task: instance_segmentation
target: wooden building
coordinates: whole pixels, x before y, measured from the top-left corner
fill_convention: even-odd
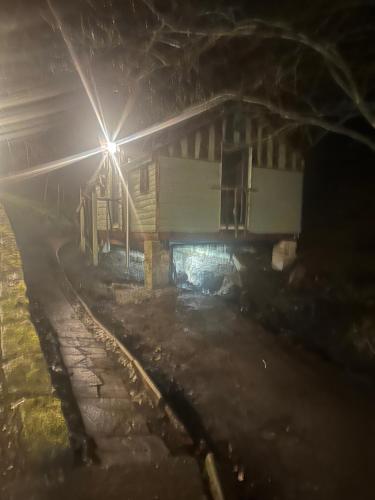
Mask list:
[[[251,104],[229,98],[210,100],[208,105],[191,108],[180,115],[120,141],[117,152],[113,155],[109,154],[100,169],[82,189],[80,212],[82,250],[91,252],[95,264],[99,248],[108,240],[121,242],[131,248],[142,248],[145,241],[167,242],[206,242],[263,239],[278,240],[298,237],[301,227],[302,191],[304,162],[301,154],[292,147],[287,138],[272,127],[256,118]]]

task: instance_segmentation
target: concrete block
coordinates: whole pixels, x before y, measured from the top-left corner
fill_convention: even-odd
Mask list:
[[[283,240],[278,243],[273,247],[272,258],[272,267],[274,270],[281,271],[288,267],[295,261],[296,257],[296,253],[297,241],[289,241]]]
[[[161,288],[166,286],[169,284],[170,266],[170,254],[169,250],[164,250],[160,241],[144,241],[144,261],[145,287],[149,289]]]

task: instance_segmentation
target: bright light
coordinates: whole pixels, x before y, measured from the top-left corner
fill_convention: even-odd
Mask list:
[[[110,142],[109,140],[106,145],[106,150],[112,155],[113,155],[117,152],[118,148],[117,144],[114,142]]]

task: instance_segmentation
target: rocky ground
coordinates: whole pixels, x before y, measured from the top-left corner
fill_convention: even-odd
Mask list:
[[[238,306],[219,297],[169,289],[152,297],[136,295],[134,300],[121,304],[115,303],[110,285],[112,279],[104,269],[91,269],[71,246],[65,251],[64,260],[68,274],[95,312],[144,363],[178,410],[190,419],[197,435],[212,441],[222,463],[231,463],[233,476],[239,485],[238,497],[250,499],[296,499],[342,500],[355,498],[372,499],[375,485],[371,467],[375,457],[375,437],[373,415],[375,403],[372,385],[325,361],[319,356],[295,345],[288,335],[274,336],[249,316],[243,316]],[[280,285],[267,280],[256,287],[259,295],[267,296],[271,286],[280,289]],[[257,315],[262,311],[258,304]]]

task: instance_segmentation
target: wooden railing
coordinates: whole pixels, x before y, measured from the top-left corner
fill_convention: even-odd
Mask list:
[[[236,239],[238,236],[238,232],[240,228],[246,231],[246,224],[248,201],[248,190],[240,186],[221,186],[220,190],[221,192],[221,225],[228,229],[234,228]]]

